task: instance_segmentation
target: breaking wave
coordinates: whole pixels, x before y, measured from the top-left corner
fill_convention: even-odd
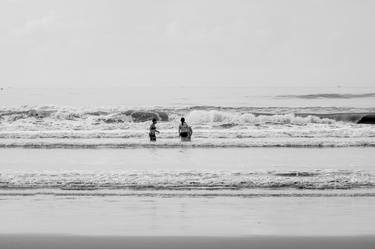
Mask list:
[[[358,122],[365,117],[370,118],[374,118],[375,112],[375,108],[360,109],[346,108],[275,108],[267,107],[263,108],[241,107],[236,108],[207,106],[198,106],[183,108],[154,108],[131,110],[124,108],[101,108],[83,109],[66,107],[50,106],[44,106],[34,107],[24,106],[15,108],[0,108],[0,120],[2,125],[23,122],[33,124],[43,124],[43,121],[54,122],[81,122],[85,124],[90,123],[93,125],[119,123],[137,123],[148,122],[154,118],[162,122],[177,121],[180,116],[188,116],[191,122],[201,124],[213,122],[258,123],[273,123],[278,124],[282,123],[291,124],[320,123],[327,123],[335,121]]]
[[[369,108],[365,109],[324,107],[295,108],[277,107],[236,107],[196,106],[181,108],[169,108],[157,107],[131,110],[123,107],[113,108],[102,108],[96,107],[84,109],[56,106],[23,106],[11,108],[0,108],[0,147],[57,148],[88,148],[109,147],[114,148],[159,146],[164,147],[189,146],[194,147],[264,147],[273,146],[286,147],[369,146],[374,146],[375,134],[375,108]],[[189,124],[193,127],[194,133],[192,143],[182,145],[178,140],[177,129],[181,116],[185,116]],[[158,138],[158,142],[150,145],[148,141],[148,127],[152,118],[159,120],[158,129],[162,131]]]
[[[349,189],[360,189],[365,188],[370,189],[375,187],[375,172],[351,171],[339,170],[335,171],[323,170],[319,170],[308,172],[259,172],[237,171],[233,172],[229,171],[198,171],[116,171],[112,172],[74,171],[12,172],[2,172],[0,175],[0,190],[56,189],[63,190],[235,190],[258,189],[270,189],[274,190],[281,189],[318,190]]]

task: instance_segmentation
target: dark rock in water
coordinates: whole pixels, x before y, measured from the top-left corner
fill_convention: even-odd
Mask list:
[[[366,115],[361,118],[358,122],[358,124],[375,124],[375,114],[369,114],[371,115]]]

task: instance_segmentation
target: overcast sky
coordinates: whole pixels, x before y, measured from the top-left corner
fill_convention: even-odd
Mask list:
[[[375,0],[234,0],[220,1],[188,0],[184,1],[140,0],[129,1],[121,0],[0,0],[0,85],[18,87],[91,87],[150,85],[169,85],[186,86],[190,85],[303,86],[375,86]]]

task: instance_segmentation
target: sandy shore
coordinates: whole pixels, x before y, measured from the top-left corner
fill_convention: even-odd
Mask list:
[[[192,249],[196,248],[213,249],[271,249],[284,249],[302,248],[307,249],[328,248],[333,249],[374,248],[375,244],[375,236],[337,237],[276,237],[272,236],[234,237],[134,237],[84,236],[52,235],[0,235],[0,248],[5,249],[71,249],[79,248],[82,249],[100,249],[104,248],[109,249],[149,249]]]

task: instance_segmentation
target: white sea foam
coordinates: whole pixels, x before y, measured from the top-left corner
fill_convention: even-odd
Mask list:
[[[204,111],[198,110],[200,111],[193,111],[188,114],[187,119],[193,124],[198,124],[229,123],[241,125],[248,124],[285,124],[304,125],[317,123],[324,124],[331,124],[336,121],[326,118],[318,118],[320,117],[310,115],[306,117],[297,116],[293,113],[287,114],[261,115],[255,115],[251,113],[236,113],[217,111],[216,110]]]
[[[217,138],[197,138],[190,142],[180,142],[178,138],[168,139],[159,139],[156,143],[151,143],[144,137],[140,139],[134,138],[112,139],[100,138],[60,139],[51,138],[41,139],[1,139],[0,144],[0,148],[141,148],[174,148],[178,147],[193,148],[221,148],[236,147],[240,148],[253,147],[356,147],[360,146],[365,147],[375,147],[375,137],[369,138],[338,138],[334,137],[308,138],[292,138],[288,137],[276,138],[245,138],[239,139]]]
[[[195,170],[175,171],[171,170],[165,171],[158,170],[136,171],[84,171],[46,171],[2,172],[0,176],[0,189],[6,190],[49,189],[72,190],[235,190],[258,189],[309,189],[313,190],[334,189],[359,189],[364,188],[371,189],[375,187],[375,172],[335,170],[286,171],[288,172],[278,171],[259,172],[245,171],[223,171]]]
[[[236,146],[240,147],[265,146],[373,146],[375,135],[375,126],[371,124],[356,124],[364,117],[370,117],[373,109],[333,108],[321,108],[317,107],[303,108],[240,107],[234,108],[228,107],[199,106],[180,108],[151,108],[130,110],[124,107],[110,108],[79,108],[52,106],[24,106],[0,109],[0,147],[93,147],[97,146],[112,147],[151,146],[147,141],[148,127],[151,119],[156,118],[161,121],[157,125],[161,133],[158,137],[157,146],[182,146],[178,141],[177,127],[181,116],[185,116],[189,124],[193,126],[193,142],[187,146],[214,147],[225,147]]]

